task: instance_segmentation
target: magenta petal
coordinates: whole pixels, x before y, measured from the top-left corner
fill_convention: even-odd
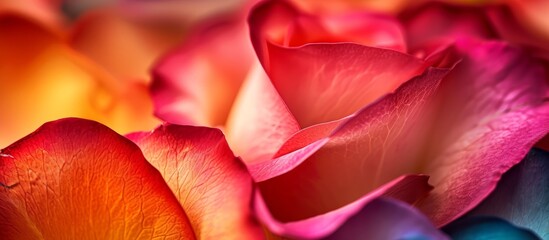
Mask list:
[[[431,140],[425,143],[430,149],[427,156],[431,156],[422,169],[423,173],[431,176],[431,182],[435,187],[428,197],[416,205],[438,225],[444,225],[465,213],[482,201],[495,187],[502,174],[520,161],[537,141],[549,132],[549,104],[547,100],[549,89],[545,81],[546,76],[540,63],[519,50],[499,42],[482,43],[470,41],[461,41],[456,48],[466,56],[445,80],[439,93],[438,108],[431,132]]]
[[[325,237],[333,233],[343,225],[352,217],[357,214],[368,204],[375,199],[384,195],[393,197],[397,196],[413,201],[418,199],[428,192],[431,188],[427,183],[428,176],[410,175],[408,176],[402,176],[384,185],[355,201],[338,209],[323,214],[299,221],[291,222],[280,222],[272,216],[270,211],[267,207],[260,192],[256,192],[254,208],[258,217],[272,233],[282,236],[303,239],[318,238]],[[377,217],[371,216],[375,219]]]

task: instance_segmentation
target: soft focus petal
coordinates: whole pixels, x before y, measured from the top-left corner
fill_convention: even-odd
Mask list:
[[[464,41],[457,45],[458,51],[464,54],[465,58],[446,78],[439,92],[439,97],[436,101],[439,105],[432,120],[430,141],[425,143],[429,150],[419,157],[425,158],[422,172],[431,176],[430,183],[436,187],[426,199],[417,204],[437,225],[443,225],[465,213],[483,200],[495,187],[501,175],[521,160],[535,143],[549,132],[549,104],[547,100],[549,89],[545,81],[546,75],[540,63],[523,52],[500,42],[479,43],[472,41]]]
[[[225,124],[230,110],[237,93],[253,62],[253,50],[249,43],[247,31],[244,21],[238,18],[219,22],[198,30],[179,48],[161,60],[154,70],[154,78],[152,89],[156,115],[162,119],[171,123],[216,126]]]
[[[64,117],[76,116],[99,121],[120,132],[125,132],[152,128],[157,122],[152,115],[152,105],[149,101],[146,86],[139,84],[123,84],[67,46],[60,36],[39,24],[17,15],[3,14],[0,19],[0,85],[2,92],[0,96],[0,110],[2,114],[0,121],[0,146],[4,146],[18,139],[39,126],[44,122]]]
[[[100,64],[119,79],[126,80],[140,80],[146,82],[150,79],[149,72],[155,60],[169,48],[174,46],[182,37],[180,32],[166,29],[155,29],[151,26],[131,22],[112,9],[103,9],[88,12],[83,16],[79,17],[73,28],[74,28],[69,39],[71,46]]]
[[[307,127],[315,124],[339,119],[353,113],[365,105],[390,92],[412,77],[421,73],[425,68],[424,62],[412,56],[389,49],[405,50],[399,25],[393,19],[365,14],[346,15],[337,17],[308,15],[299,11],[283,1],[267,1],[255,7],[249,18],[252,40],[255,49],[273,84],[302,127]]]
[[[503,175],[496,188],[484,201],[470,212],[467,216],[483,215],[498,216],[520,226],[531,229],[544,239],[549,238],[549,206],[549,153],[538,149],[533,149],[522,162],[514,167]]]
[[[394,0],[390,1],[382,0],[366,0],[368,1],[360,0],[325,0],[321,1],[315,0],[290,0],[301,8],[306,10],[306,11],[318,13],[326,13],[341,12],[350,11],[358,9],[365,9],[391,13],[397,12],[410,3],[410,1],[402,0]]]
[[[493,217],[469,217],[454,222],[443,229],[453,240],[476,240],[480,239],[487,240],[497,240],[501,239],[510,240],[541,240],[540,238],[530,231],[513,225],[501,219]]]
[[[281,145],[295,133],[299,130],[299,125],[282,100],[272,85],[260,64],[257,61],[249,75],[245,81],[231,110],[225,129],[229,143],[236,154],[244,160],[248,166],[255,162],[263,160],[270,161]]]
[[[547,18],[547,13],[549,10],[549,1],[541,0],[507,0],[510,4],[513,11],[518,17],[518,19],[522,21],[523,25],[528,27],[531,31],[535,32],[540,35],[545,37],[545,39],[549,39],[549,18]]]
[[[210,128],[172,125],[164,125],[149,134],[129,135],[139,146],[150,163],[159,170],[181,204],[190,220],[197,238],[202,239],[259,239],[262,232],[259,226],[251,214],[252,180],[243,164],[232,154],[220,130]]]
[[[438,240],[449,239],[442,233],[438,229],[433,226],[429,219],[416,209],[405,203],[389,198],[378,198],[369,203],[359,212],[351,218],[346,221],[340,228],[326,239],[393,239],[407,239]]]
[[[461,6],[439,2],[430,2],[401,14],[401,21],[406,29],[407,42],[410,52],[419,56],[427,56],[434,51],[440,48],[452,43],[457,39],[465,37],[472,38],[480,38],[487,39],[496,37],[488,20],[485,12],[483,8],[470,6]]]
[[[315,216],[344,206],[405,173],[414,172],[417,163],[403,158],[415,155],[418,148],[421,138],[414,133],[415,128],[411,128],[408,124],[415,124],[427,102],[433,99],[433,95],[439,83],[448,71],[443,69],[431,69],[423,75],[409,81],[392,94],[365,108],[344,122],[329,136],[297,151],[279,157],[291,159],[283,161],[287,166],[278,172],[269,172],[270,178],[259,183],[259,187],[271,212],[275,218],[283,222],[294,221]],[[413,146],[402,146],[402,142],[410,142]],[[256,175],[253,169],[250,169],[252,175]]]
[[[326,237],[340,229],[340,234],[345,234],[348,232],[356,231],[353,226],[357,220],[355,218],[362,218],[361,210],[372,201],[381,196],[397,197],[411,203],[424,196],[432,188],[427,183],[428,177],[417,175],[410,175],[406,176],[402,176],[384,185],[353,202],[334,210],[310,218],[289,222],[282,222],[276,219],[271,213],[264,201],[263,197],[260,192],[256,192],[256,197],[254,203],[256,213],[259,219],[265,224],[269,231],[279,236],[283,236],[300,239],[308,239]],[[365,214],[364,217],[371,217],[374,221],[378,217]],[[378,229],[384,231],[389,229]],[[363,229],[369,226],[362,226]],[[347,223],[351,226],[346,227]],[[278,196],[283,198],[284,196]]]
[[[88,120],[74,119],[64,119],[46,124],[30,135],[2,150],[0,157],[0,209],[0,229],[3,239],[56,239],[61,237],[71,239],[147,239],[164,238],[169,239],[194,238],[193,232],[185,213],[157,170],[148,163],[135,144],[102,125]]]
[[[22,1],[4,0],[0,0],[0,13],[11,12],[15,12],[26,16],[32,18],[45,24],[53,26],[57,26],[62,24],[64,20],[61,15],[58,9],[59,5],[55,0],[28,0]]]

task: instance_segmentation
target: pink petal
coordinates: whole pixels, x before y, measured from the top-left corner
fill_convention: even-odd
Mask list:
[[[443,69],[431,69],[423,75],[409,81],[394,93],[367,107],[345,121],[329,136],[297,151],[282,156],[274,160],[282,162],[278,165],[281,172],[269,171],[270,178],[259,183],[259,187],[268,207],[275,218],[282,222],[295,221],[315,216],[344,206],[367,194],[371,191],[405,173],[414,172],[416,165],[412,160],[406,161],[402,159],[409,155],[415,155],[422,136],[416,134],[416,128],[409,128],[410,124],[417,123],[421,112],[425,106],[433,97],[439,83],[448,71]],[[411,144],[404,147],[400,141]],[[250,169],[252,175],[257,174],[254,169]]]
[[[446,224],[473,208],[492,191],[503,173],[519,162],[536,142],[549,132],[549,105],[547,101],[549,89],[545,81],[546,76],[541,65],[519,50],[498,42],[480,43],[470,41],[460,43],[457,48],[466,55],[465,59],[446,79],[439,93],[439,101],[440,106],[435,127],[432,131],[432,140],[426,143],[430,148],[428,155],[430,160],[425,162],[422,172],[431,176],[431,183],[436,187],[427,198],[418,203],[418,207],[428,215],[438,225]]]
[[[302,127],[307,127],[315,124],[339,119],[353,113],[365,105],[394,90],[404,82],[421,73],[425,68],[424,62],[412,56],[385,48],[377,48],[365,46],[387,47],[383,43],[396,41],[392,36],[400,34],[400,29],[393,20],[368,15],[340,17],[343,19],[356,19],[363,23],[372,21],[379,22],[376,29],[356,23],[350,24],[355,26],[353,30],[335,33],[329,29],[340,29],[345,21],[330,19],[307,15],[282,2],[268,1],[255,7],[249,19],[253,44],[260,59],[276,89]],[[371,41],[360,39],[355,36],[376,39]],[[321,37],[312,34],[321,32]],[[401,46],[398,50],[405,50]]]
[[[166,121],[171,123],[214,126],[224,125],[228,115],[242,82],[245,78],[253,61],[253,51],[250,45],[244,20],[236,17],[225,21],[220,20],[194,32],[182,46],[164,58],[160,62],[154,69],[153,83],[151,89],[154,102],[156,115]]]
[[[409,81],[392,94],[363,109],[336,128],[331,135],[275,160],[289,165],[279,167],[281,175],[271,172],[259,185],[267,207],[278,221],[287,222],[309,218],[344,206],[394,178],[407,173],[422,173],[432,176],[433,192],[417,205],[438,225],[442,225],[458,217],[479,203],[494,187],[501,174],[520,161],[535,142],[549,132],[549,106],[547,102],[548,90],[542,65],[519,50],[498,42],[461,41],[454,50],[465,58],[453,69],[431,69],[421,76]]]
[[[202,239],[217,239],[221,238],[242,239],[259,239],[262,235],[262,231],[252,215],[251,211],[252,189],[253,191],[252,180],[243,164],[232,153],[220,130],[202,127],[165,125],[158,128],[149,134],[141,133],[133,134],[129,137],[139,145],[145,156],[153,166],[159,170],[188,216],[197,238]]]
[[[274,154],[289,137],[300,129],[297,122],[273,87],[260,64],[257,61],[250,74],[243,84],[229,116],[225,129],[227,134],[227,138],[233,150],[239,156],[249,165],[262,160],[271,160]]]

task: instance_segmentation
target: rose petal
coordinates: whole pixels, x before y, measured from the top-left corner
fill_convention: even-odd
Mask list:
[[[46,121],[73,116],[97,120],[120,132],[124,132],[149,129],[155,126],[158,122],[152,115],[152,105],[149,101],[146,86],[139,84],[122,84],[107,73],[71,49],[55,31],[49,29],[38,23],[18,15],[8,14],[1,14],[0,19],[0,32],[4,33],[0,39],[0,88],[2,92],[0,96],[0,111],[3,115],[0,119],[0,146],[4,146],[36,128]]]
[[[133,139],[140,147],[151,164],[159,170],[183,207],[189,218],[197,237],[201,239],[259,239],[262,235],[261,229],[251,214],[252,180],[243,164],[232,153],[220,130],[200,127],[165,125],[148,134],[133,135]]]
[[[525,227],[532,230],[544,239],[549,238],[549,222],[547,221],[549,210],[549,174],[549,153],[542,150],[532,149],[525,159],[503,175],[496,188],[483,202],[466,215],[473,216],[487,215],[500,217],[520,226]]]
[[[242,157],[248,166],[258,161],[266,160],[269,161],[281,146],[289,137],[300,129],[297,122],[273,87],[260,64],[256,62],[240,90],[231,110],[225,129],[227,134],[227,138],[232,148],[238,156]]]
[[[486,16],[484,9],[479,7],[467,6],[437,2],[429,2],[402,14],[400,18],[403,24],[407,34],[407,43],[411,52],[420,56],[427,56],[437,49],[463,37],[484,39],[495,38],[496,34],[493,32],[492,27]]]
[[[250,46],[244,21],[238,18],[225,21],[219,21],[193,33],[181,47],[162,59],[154,69],[154,79],[151,90],[154,101],[156,115],[162,119],[171,123],[213,126],[224,125],[237,93],[253,62],[253,51]]]
[[[521,160],[535,143],[549,132],[549,104],[547,100],[549,89],[545,80],[546,76],[540,63],[519,50],[502,43],[494,42],[481,43],[472,41],[463,41],[456,46],[466,57],[445,80],[437,101],[439,106],[432,124],[431,140],[425,144],[431,149],[423,156],[430,160],[425,162],[422,172],[431,176],[431,183],[436,187],[427,198],[418,203],[418,207],[428,215],[437,225],[443,225],[460,216],[475,206],[491,192],[502,174]]]
[[[456,221],[443,229],[452,239],[457,240],[493,239],[520,240],[542,240],[531,231],[513,225],[506,221],[495,217],[468,217],[470,218],[461,219]]]
[[[398,176],[408,173],[425,173],[433,176],[434,191],[417,205],[438,225],[442,225],[458,217],[478,204],[494,187],[501,174],[521,160],[531,146],[549,131],[549,105],[547,101],[548,87],[545,82],[545,75],[540,64],[515,48],[496,42],[483,43],[472,41],[464,41],[456,46],[456,51],[464,55],[464,60],[446,76],[448,70],[432,69],[420,77],[410,80],[395,92],[358,112],[334,131],[321,146],[307,147],[281,157],[289,157],[292,161],[281,161],[296,165],[281,167],[281,175],[270,173],[273,178],[262,181],[259,185],[267,205],[275,218],[281,221],[293,221],[314,216],[341,207]]]
[[[425,70],[424,62],[412,56],[388,49],[368,47],[360,44],[382,47],[392,45],[405,46],[401,43],[387,44],[393,42],[399,42],[402,36],[398,25],[393,19],[363,15],[348,15],[337,18],[324,18],[304,14],[282,1],[267,1],[257,6],[252,12],[249,21],[254,47],[273,84],[302,127],[307,127],[315,124],[339,119],[352,113],[381,96],[395,90],[399,85]],[[352,29],[335,32],[330,29],[345,29],[344,23],[348,24],[349,20],[353,20]],[[403,51],[406,47],[390,47]],[[340,42],[353,42],[357,44]],[[372,22],[372,26],[367,25]]]
[[[349,231],[344,224],[349,221],[354,221],[352,218],[361,213],[361,210],[365,208],[370,202],[383,195],[387,196],[404,198],[412,202],[424,196],[431,188],[427,183],[428,177],[416,175],[410,175],[406,176],[402,176],[384,185],[351,203],[329,212],[309,218],[291,222],[282,222],[276,219],[268,208],[260,192],[256,192],[254,205],[257,216],[269,230],[276,235],[301,239],[314,239],[328,236],[338,230],[343,225],[343,231]]]
[[[10,13],[17,13],[36,20],[44,24],[51,26],[60,26],[64,20],[59,11],[59,5],[56,1],[42,0],[15,1],[4,0],[0,2],[0,14]]]
[[[389,198],[378,198],[369,203],[358,213],[348,220],[335,232],[325,239],[431,239],[435,240],[450,239],[436,229],[429,220],[429,219],[416,209],[405,203]]]
[[[2,210],[0,214],[0,230],[4,239],[54,239],[60,237],[74,239],[141,239],[168,238],[177,239],[194,237],[193,231],[183,209],[158,172],[145,159],[136,145],[101,124],[87,120],[77,119],[64,119],[45,124],[33,133],[2,150],[0,160],[0,201]]]
[[[413,133],[416,128],[410,128],[408,124],[416,123],[427,101],[431,101],[439,83],[449,70],[443,69],[431,69],[423,75],[409,81],[394,93],[367,107],[345,121],[327,138],[321,139],[320,146],[313,147],[317,142],[304,148],[281,157],[275,161],[286,158],[292,159],[282,164],[278,164],[282,172],[270,172],[271,177],[258,184],[272,215],[281,222],[294,221],[315,216],[344,206],[367,194],[367,193],[407,172],[414,172],[417,163],[402,160],[402,151],[414,156],[421,138]],[[399,141],[409,142],[411,146],[403,146]],[[250,169],[252,176],[256,174],[254,169]],[[294,169],[289,169],[287,165],[292,165]]]

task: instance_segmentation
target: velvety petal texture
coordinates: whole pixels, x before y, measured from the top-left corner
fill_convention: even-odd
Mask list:
[[[142,150],[145,156],[154,167],[158,169],[174,193],[188,216],[197,238],[202,239],[260,239],[263,232],[251,214],[252,180],[245,167],[232,153],[220,130],[201,127],[170,125],[162,125],[151,133],[142,133],[130,135],[131,139],[135,141]]]
[[[549,223],[548,219],[549,207],[549,153],[543,150],[533,148],[523,161],[504,174],[497,187],[484,201],[470,212],[466,216],[496,216],[507,220],[514,224],[530,229],[536,233],[543,239],[549,238]]]
[[[296,118],[302,128],[328,121],[337,120],[353,113],[365,105],[372,102],[383,95],[393,91],[404,82],[421,73],[426,67],[423,61],[412,56],[400,52],[406,49],[400,27],[395,19],[369,14],[354,14],[330,16],[311,15],[301,12],[286,1],[266,1],[256,6],[249,18],[252,41],[257,54],[272,82],[282,98]]]
[[[15,14],[0,14],[0,88],[2,92],[0,96],[0,110],[2,114],[0,121],[0,146],[5,146],[37,128],[44,122],[66,117],[81,117],[99,121],[122,133],[153,128],[158,122],[152,115],[152,104],[148,97],[147,89],[144,85],[120,82],[109,73],[69,47],[59,30],[48,27],[31,19]]]
[[[33,133],[2,150],[0,156],[0,230],[3,239],[56,239],[61,238],[80,239],[194,239],[194,233],[183,209],[158,171],[149,164],[135,144],[99,123],[88,120],[76,119],[65,119],[45,124]]]
[[[502,219],[494,217],[469,217],[455,221],[443,229],[453,240],[475,240],[479,239],[492,240],[504,239],[507,240],[542,240],[536,234],[529,230],[518,227]]]

